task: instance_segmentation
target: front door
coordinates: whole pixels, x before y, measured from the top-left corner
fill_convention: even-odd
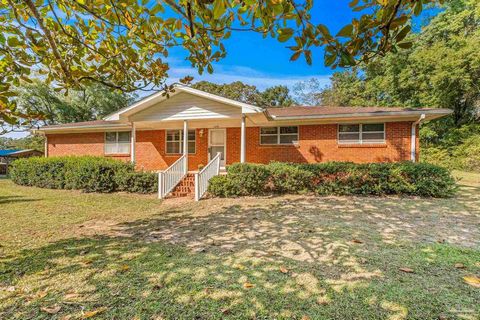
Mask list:
[[[223,169],[225,167],[226,139],[226,130],[224,129],[209,129],[209,161],[219,152],[221,152],[221,160],[220,165]]]

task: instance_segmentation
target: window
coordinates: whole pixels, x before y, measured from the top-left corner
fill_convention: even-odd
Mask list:
[[[179,154],[183,153],[183,130],[166,130],[166,154]],[[188,130],[188,153],[193,155],[196,151],[196,135],[195,130]]]
[[[299,137],[298,130],[298,126],[291,126],[287,127],[264,127],[260,128],[260,145],[292,144],[298,141]]]
[[[131,138],[131,132],[105,132],[105,154],[130,154]]]
[[[345,144],[357,144],[380,143],[385,143],[385,123],[375,123],[373,124],[340,124],[338,127],[338,142]]]

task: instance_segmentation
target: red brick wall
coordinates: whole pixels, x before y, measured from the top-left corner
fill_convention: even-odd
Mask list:
[[[93,133],[79,133],[57,134],[48,135],[48,155],[51,156],[84,155],[104,156],[104,132],[95,132]],[[114,158],[126,161],[130,159],[130,155],[115,155]]]
[[[137,131],[136,136],[136,153],[135,151],[137,168],[147,170],[156,170],[165,169],[178,159],[181,155],[176,155],[166,154],[166,141],[165,130],[149,130],[147,131]],[[203,133],[201,136],[201,129],[196,129],[196,150],[195,154],[190,154],[188,158],[189,160],[189,170],[196,170],[200,164],[206,165],[208,162],[208,130],[203,128]]]
[[[149,170],[158,170],[165,169],[179,158],[181,155],[166,154],[165,130],[150,130],[146,131],[136,131],[136,146],[135,144],[136,164],[138,169]],[[58,134],[48,135],[48,156],[84,155],[104,156],[104,132],[96,133],[80,133]],[[189,155],[189,170],[196,170],[200,164],[204,165],[208,163],[208,130],[203,128],[203,134],[201,137],[199,128],[196,132],[196,153]],[[130,161],[130,155],[109,155],[107,156],[126,161]]]
[[[386,123],[386,143],[382,145],[338,145],[337,140],[337,124],[313,125],[307,125],[299,126],[299,146],[260,146],[260,127],[247,127],[246,162],[267,163],[273,160],[291,162],[305,162],[310,163],[332,161],[349,161],[361,163],[372,162],[390,162],[410,159],[411,122],[398,122],[394,123]],[[232,128],[227,130],[227,164],[240,161],[240,128]]]
[[[386,162],[406,160],[410,159],[410,137],[411,122],[398,122],[394,123],[386,123],[386,143],[382,145],[337,145],[337,124],[299,126],[299,146],[261,146],[259,142],[260,136],[258,127],[247,127],[246,162],[267,163],[273,160],[293,162],[317,162],[334,161],[373,162]],[[178,159],[180,155],[168,155],[165,151],[165,130],[136,131],[136,163],[138,169],[149,170],[160,170],[166,168]],[[104,133],[99,133],[90,133],[60,134],[48,135],[48,156],[81,155],[89,155],[104,156]],[[189,156],[189,170],[196,170],[200,164],[205,165],[208,161],[208,129],[196,129],[196,153]],[[227,164],[240,161],[240,128],[227,128]],[[131,159],[129,155],[114,156],[125,161]],[[417,147],[419,141],[417,127]]]

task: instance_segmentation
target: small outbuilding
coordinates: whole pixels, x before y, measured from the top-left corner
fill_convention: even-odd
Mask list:
[[[6,175],[7,173],[8,168],[8,164],[12,161],[19,158],[24,158],[36,156],[42,156],[43,152],[33,149],[27,149],[23,150],[15,149],[8,149],[6,150],[0,150],[0,175]]]

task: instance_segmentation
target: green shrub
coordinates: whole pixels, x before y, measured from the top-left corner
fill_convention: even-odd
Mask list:
[[[34,157],[26,159],[20,159],[16,160],[10,164],[9,175],[14,182],[21,185],[36,186],[44,188],[59,189],[63,189],[65,185],[65,174],[66,170],[65,166],[67,164],[59,158],[53,158]]]
[[[105,193],[124,190],[128,192],[151,193],[157,190],[156,174],[143,172],[135,173],[133,164],[102,157],[82,156],[80,157],[62,157],[46,158],[36,157],[25,159],[20,159],[13,162],[9,171],[11,179],[16,183],[20,185],[35,186],[44,188],[61,189],[72,189],[81,190],[85,192],[101,192]]]
[[[116,183],[116,175],[120,174],[123,172],[133,172],[135,167],[131,164],[111,159],[99,157],[76,157],[74,158],[66,158],[65,189],[73,189],[82,190],[86,192],[100,192],[105,193],[117,191],[118,187]]]
[[[426,163],[413,163],[409,162],[395,163],[357,164],[345,162],[335,162],[315,164],[291,164],[274,162],[268,165],[236,165],[230,167],[226,176],[216,177],[211,180],[209,191],[213,195],[225,197],[263,194],[268,191],[278,193],[299,193],[307,191],[314,192],[321,195],[413,195],[427,197],[448,197],[454,195],[456,188],[455,182],[447,169]],[[242,181],[242,177],[250,183]],[[251,187],[246,188],[245,184]]]
[[[220,197],[234,197],[241,196],[240,188],[236,185],[235,180],[230,177],[227,177],[227,175],[219,175],[212,177],[209,181],[208,190],[210,194]]]
[[[144,193],[142,194],[154,193],[158,191],[158,175],[152,172],[133,172],[125,171],[117,174],[116,179],[119,191],[124,191],[132,193]]]
[[[480,135],[476,135],[469,138],[465,140],[463,144],[459,145],[453,152],[453,167],[460,170],[469,171],[473,171],[480,172]]]
[[[266,166],[258,164],[237,163],[228,167],[227,170],[229,179],[232,180],[232,184],[235,185],[238,190],[236,191],[237,195],[245,195],[262,194],[266,192],[267,188],[267,184],[270,174]]]
[[[448,149],[441,148],[435,147],[430,147],[426,148],[422,148],[420,154],[420,161],[424,163],[428,163],[444,167],[450,169],[454,169],[455,167],[452,157]]]
[[[268,165],[266,169],[270,174],[270,189],[275,192],[280,193],[300,193],[308,191],[311,187],[313,175],[310,171],[304,169],[298,165],[287,163],[277,162],[273,162]]]

